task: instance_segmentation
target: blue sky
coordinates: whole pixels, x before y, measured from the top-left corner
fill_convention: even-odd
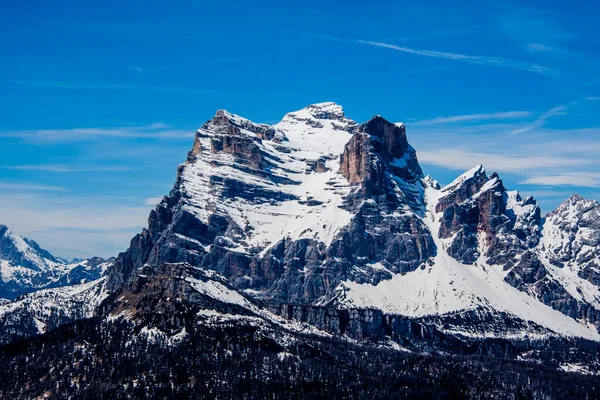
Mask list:
[[[375,114],[406,123],[408,134],[425,171],[444,184],[479,162],[501,174],[506,186],[537,197],[546,213],[574,192],[600,200],[600,79],[599,2],[453,2],[393,1],[267,2],[215,1],[197,2],[131,1],[110,2],[23,1],[4,3],[0,19],[0,222],[35,240],[58,255],[68,257],[109,256],[126,249],[130,238],[144,226],[150,207],[173,186],[176,168],[192,145],[194,130],[222,107],[258,122],[275,123],[286,113],[316,102],[335,101],[343,105],[347,115],[361,123]]]

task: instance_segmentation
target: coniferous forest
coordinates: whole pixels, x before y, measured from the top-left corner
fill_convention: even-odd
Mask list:
[[[600,379],[588,375],[560,372],[547,364],[521,362],[484,355],[462,356],[427,355],[359,345],[343,340],[310,336],[300,338],[286,337],[251,324],[209,325],[186,325],[186,334],[182,339],[145,333],[126,321],[102,322],[98,319],[87,319],[64,327],[40,337],[7,345],[0,349],[0,361],[3,367],[0,376],[0,394],[1,398],[26,399],[39,396],[114,399],[139,398],[238,398],[243,399],[336,398],[358,398],[381,399],[398,398],[447,399],[466,398],[489,399],[536,399],[553,398],[594,399],[600,397]]]

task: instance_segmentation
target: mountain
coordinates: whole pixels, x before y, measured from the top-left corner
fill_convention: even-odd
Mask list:
[[[41,248],[35,241],[17,235],[4,225],[0,225],[0,266],[1,270],[0,283],[0,298],[12,300],[24,293],[46,288],[71,285],[98,279],[113,261],[96,257],[69,263],[65,260],[54,256],[46,250]]]
[[[422,172],[403,123],[392,123],[377,115],[362,125],[346,117],[340,105],[322,102],[288,114],[277,125],[258,124],[221,109],[198,130],[186,161],[178,167],[175,186],[149,214],[148,225],[108,267],[106,275],[92,282],[36,292],[0,307],[0,342],[9,343],[0,354],[3,364],[12,366],[4,382],[20,381],[24,387],[0,387],[0,393],[29,397],[50,389],[65,397],[74,386],[91,394],[102,383],[111,389],[107,395],[134,395],[138,389],[155,396],[181,396],[193,388],[210,388],[206,397],[227,397],[240,392],[256,397],[284,397],[295,392],[299,398],[329,391],[345,376],[357,377],[358,383],[342,387],[348,397],[363,397],[375,389],[380,396],[479,397],[494,391],[498,397],[559,398],[572,381],[578,396],[599,395],[600,305],[599,281],[600,203],[574,195],[544,218],[536,200],[506,189],[499,175],[476,165],[444,188]],[[259,393],[247,389],[257,382],[272,382]],[[71,361],[49,372],[55,357]],[[224,375],[238,386],[227,389],[220,384]],[[31,359],[47,360],[35,368],[26,362]],[[387,386],[382,383],[391,376],[401,379]],[[183,356],[187,370],[176,367]],[[45,336],[18,341],[45,332]]]
[[[360,125],[345,116],[340,105],[323,102],[286,115],[282,121],[272,126],[258,124],[221,110],[199,129],[186,162],[179,167],[175,187],[149,215],[149,227],[133,239],[129,250],[118,257],[107,284],[116,289],[143,265],[159,267],[163,262],[184,262],[221,273],[239,289],[260,300],[284,306],[305,305],[344,308],[375,308],[386,314],[418,318],[439,316],[439,328],[455,334],[490,336],[488,321],[495,321],[501,314],[519,328],[495,327],[493,335],[502,337],[520,334],[577,336],[597,340],[599,295],[594,266],[598,261],[598,203],[572,198],[544,219],[536,201],[507,190],[497,174],[487,175],[483,167],[478,165],[441,189],[428,177],[424,177],[414,149],[409,145],[404,124],[393,124],[378,116]],[[573,226],[580,226],[577,249],[570,249]],[[580,201],[579,212],[562,211],[568,204]],[[460,318],[471,323],[445,325],[444,320]],[[579,264],[585,258],[588,268]]]

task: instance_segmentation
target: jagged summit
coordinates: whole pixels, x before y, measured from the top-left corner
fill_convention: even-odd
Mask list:
[[[313,116],[318,119],[333,119],[340,120],[345,118],[344,110],[342,106],[334,102],[324,102],[312,104],[302,109],[305,110]]]
[[[557,208],[557,209],[552,212],[553,213],[559,210],[562,210],[566,208],[574,207],[582,210],[588,208],[592,208],[600,205],[596,200],[591,199],[587,199],[576,193],[575,193],[563,201]]]
[[[469,170],[460,175],[442,189],[445,192],[451,192],[463,185],[467,182],[484,182],[488,180],[486,172],[484,165],[480,164],[475,166]]]

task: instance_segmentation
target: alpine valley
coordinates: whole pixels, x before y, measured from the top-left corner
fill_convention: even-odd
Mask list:
[[[34,243],[0,228],[3,294],[9,301],[0,306],[0,377],[0,397],[109,398],[456,398],[549,399],[600,397],[600,203],[574,195],[544,217],[535,199],[506,189],[500,177],[477,165],[443,188],[421,170],[415,149],[408,144],[405,125],[376,116],[362,124],[352,121],[336,103],[318,103],[285,115],[277,125],[258,124],[221,109],[197,131],[191,151],[178,169],[174,187],[150,213],[147,228],[133,238],[128,249],[113,260],[89,260],[74,266],[54,257]],[[107,273],[73,278],[73,271],[94,265]]]

